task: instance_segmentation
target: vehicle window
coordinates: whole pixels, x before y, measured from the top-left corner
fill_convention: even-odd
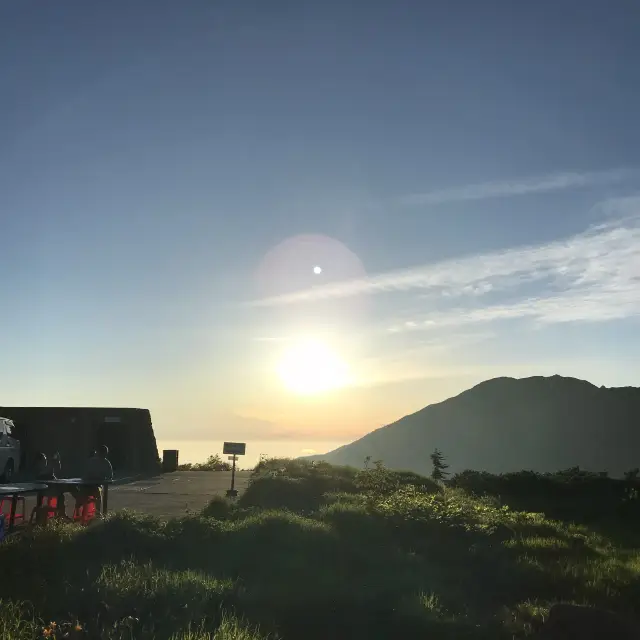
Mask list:
[[[13,425],[11,422],[5,421],[4,426],[5,424],[5,429],[7,437],[13,437]]]

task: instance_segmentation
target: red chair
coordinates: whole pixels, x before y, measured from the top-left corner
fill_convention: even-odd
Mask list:
[[[14,518],[14,522],[20,520],[24,521],[25,517],[25,498],[22,496],[18,496],[17,501],[16,512]],[[12,499],[8,498],[0,498],[0,512],[7,516],[7,521],[10,515]],[[22,506],[21,514],[18,509],[21,503]],[[5,502],[9,508],[5,511]]]
[[[83,524],[87,524],[88,522],[96,517],[96,504],[97,498],[93,496],[89,496],[81,506],[75,506],[73,517],[74,522],[80,522]]]
[[[46,513],[46,520],[53,518],[57,515],[58,505],[58,496],[48,496],[46,499],[46,504],[44,504],[39,508],[41,513]],[[34,507],[31,514],[30,519],[30,523],[32,523],[38,511],[38,507]]]

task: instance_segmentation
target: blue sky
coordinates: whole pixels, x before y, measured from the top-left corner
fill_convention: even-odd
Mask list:
[[[492,376],[565,373],[611,386],[638,384],[640,288],[640,76],[640,13],[635,2],[366,2],[16,2],[0,7],[0,222],[3,314],[1,404],[91,404],[149,406],[160,439],[220,440],[231,431],[247,439],[300,442],[303,449],[346,440]],[[283,350],[302,335],[327,341],[353,371],[351,385],[303,399],[283,387],[274,372]]]

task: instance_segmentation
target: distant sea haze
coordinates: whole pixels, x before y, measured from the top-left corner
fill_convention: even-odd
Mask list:
[[[325,453],[348,443],[344,441],[296,441],[292,440],[274,441],[253,441],[247,440],[246,455],[240,459],[240,468],[254,467],[262,453],[270,457],[288,457],[292,458],[315,453]],[[157,444],[160,458],[164,449],[177,449],[179,453],[179,463],[189,463],[204,462],[209,455],[218,453],[224,458],[222,453],[223,445],[223,440],[215,440],[209,441],[166,439],[158,437]],[[236,441],[232,433],[227,440]]]

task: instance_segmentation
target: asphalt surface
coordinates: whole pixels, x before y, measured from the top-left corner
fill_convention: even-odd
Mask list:
[[[119,510],[127,509],[155,516],[164,519],[185,515],[202,510],[214,495],[224,496],[231,483],[231,472],[184,472],[164,473],[155,477],[133,480],[119,480],[109,488],[108,509],[109,513]],[[236,471],[235,486],[240,496],[248,484],[250,475],[248,471]],[[27,521],[36,501],[35,496],[27,496],[25,513]],[[71,496],[66,497],[67,515],[72,516],[74,502]]]
[[[108,508],[110,512],[123,509],[128,509],[164,518],[179,516],[198,511],[205,507],[215,494],[224,496],[231,483],[231,472],[184,472],[165,473],[159,476],[110,486]],[[240,496],[248,483],[250,472],[236,472],[235,486]]]

